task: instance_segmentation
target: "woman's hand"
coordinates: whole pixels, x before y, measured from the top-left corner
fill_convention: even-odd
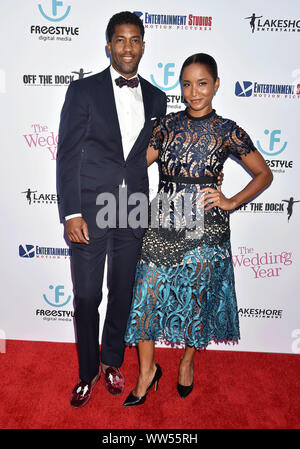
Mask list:
[[[200,191],[203,195],[201,202],[205,210],[209,210],[214,207],[216,206],[224,210],[230,210],[235,209],[235,205],[233,200],[226,198],[221,191],[216,189],[211,188],[206,188],[200,190]]]
[[[218,189],[221,189],[224,178],[224,176],[223,169],[219,174],[217,179],[218,179],[217,183],[218,185]]]

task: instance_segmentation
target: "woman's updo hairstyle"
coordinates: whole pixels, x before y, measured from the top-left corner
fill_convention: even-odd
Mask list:
[[[218,71],[217,64],[214,58],[211,56],[207,54],[203,53],[197,53],[187,58],[184,62],[181,69],[180,76],[180,82],[182,79],[182,75],[185,68],[190,65],[194,63],[198,63],[201,64],[206,65],[215,82],[217,80],[218,76]]]

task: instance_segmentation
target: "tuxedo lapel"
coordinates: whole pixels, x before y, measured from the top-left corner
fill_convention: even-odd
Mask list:
[[[151,119],[151,105],[152,101],[151,100],[151,96],[144,79],[143,78],[139,76],[141,87],[143,99],[145,116],[145,122],[146,122]]]
[[[123,149],[122,140],[119,122],[116,106],[110,71],[109,67],[99,74],[98,80],[101,85],[100,94],[100,100],[99,104],[105,104],[105,114],[108,124],[108,126],[114,128],[114,134],[117,138],[119,145],[120,151],[123,156]]]
[[[150,92],[143,78],[139,76],[139,78],[141,86],[143,101],[144,107],[145,121],[144,125],[139,134],[136,140],[127,157],[127,160],[133,157],[137,149],[138,149],[139,143],[141,141],[146,130],[149,125],[151,119],[152,107],[152,101]]]

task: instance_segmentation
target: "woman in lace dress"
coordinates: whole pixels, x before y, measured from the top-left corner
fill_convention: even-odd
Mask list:
[[[158,195],[151,203],[151,223],[144,236],[141,254],[137,267],[132,306],[125,337],[126,345],[138,345],[140,368],[137,384],[124,403],[125,407],[144,403],[151,386],[157,385],[162,373],[160,366],[155,363],[155,342],[166,342],[176,345],[185,345],[185,351],[179,363],[177,390],[181,397],[185,397],[193,390],[193,362],[196,351],[204,348],[211,342],[236,343],[240,337],[238,315],[230,241],[229,212],[256,195],[272,182],[272,173],[246,132],[233,121],[219,116],[212,107],[212,99],[220,85],[216,62],[211,56],[200,53],[190,57],[184,62],[180,76],[184,97],[189,106],[186,110],[169,114],[155,123],[147,154],[148,166],[157,159],[159,165],[160,183]],[[226,198],[218,187],[217,179],[228,156],[233,155],[243,163],[254,176],[243,190],[230,198]]]

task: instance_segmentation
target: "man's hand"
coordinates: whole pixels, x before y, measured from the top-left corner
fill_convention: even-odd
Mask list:
[[[88,227],[86,221],[81,217],[76,217],[70,219],[66,221],[66,230],[69,240],[72,242],[88,244],[89,242],[89,238]]]
[[[222,183],[223,183],[224,176],[223,169],[218,176],[218,190],[221,190]]]

